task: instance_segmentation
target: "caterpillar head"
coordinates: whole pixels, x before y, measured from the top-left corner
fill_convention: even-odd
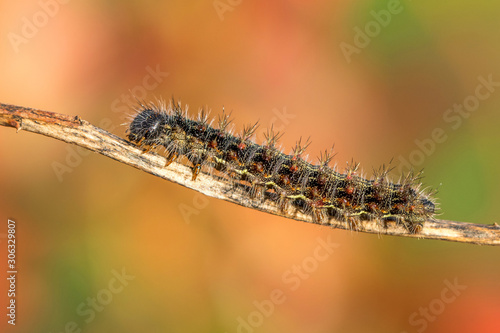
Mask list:
[[[168,115],[160,110],[157,110],[153,108],[145,108],[140,111],[131,122],[128,131],[128,140],[139,145],[150,146],[158,145],[162,136],[165,134],[168,129],[167,119]]]

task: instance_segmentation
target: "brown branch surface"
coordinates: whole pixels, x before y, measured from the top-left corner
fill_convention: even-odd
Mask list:
[[[248,199],[244,187],[236,187],[230,183],[213,175],[201,173],[195,181],[191,181],[192,173],[189,167],[175,162],[164,168],[165,157],[150,153],[145,153],[132,144],[119,137],[76,117],[12,105],[0,104],[0,125],[40,134],[83,147],[146,172],[197,191],[211,197],[225,200],[242,206],[300,221],[313,223],[311,216],[295,211],[282,212],[270,199],[258,203]],[[417,234],[410,233],[401,225],[391,224],[383,226],[376,221],[364,222],[360,232],[427,239],[432,239],[488,245],[500,245],[500,226],[495,223],[490,225],[476,224],[444,220],[425,221],[421,231]],[[343,222],[331,220],[330,225],[336,228],[350,230],[350,226]]]

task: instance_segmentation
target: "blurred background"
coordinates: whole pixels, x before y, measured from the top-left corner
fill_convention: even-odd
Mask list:
[[[123,137],[133,95],[148,99],[174,97],[189,105],[191,114],[208,105],[214,117],[224,109],[232,112],[236,129],[260,119],[259,142],[266,127],[284,129],[283,148],[287,153],[300,137],[311,137],[310,159],[316,161],[319,152],[335,144],[336,162],[341,169],[350,159],[360,162],[367,174],[392,160],[394,179],[411,166],[425,170],[423,183],[438,190],[441,218],[487,224],[499,221],[495,203],[499,198],[500,56],[498,2],[457,0],[452,3],[429,1],[241,1],[231,0],[146,2],[142,1],[78,1],[36,0],[0,3],[0,102],[76,115]],[[0,129],[0,271],[1,332],[462,332],[499,332],[500,326],[499,248],[346,232],[267,215],[201,195],[96,154],[38,135],[5,127]],[[6,238],[8,217],[17,222],[17,326],[7,325]]]

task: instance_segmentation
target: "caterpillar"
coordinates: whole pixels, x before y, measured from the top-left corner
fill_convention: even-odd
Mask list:
[[[166,157],[165,167],[184,157],[192,169],[192,181],[196,181],[200,172],[216,170],[237,186],[243,183],[251,189],[248,194],[250,200],[274,200],[284,212],[291,206],[312,216],[313,222],[327,225],[331,219],[348,223],[352,229],[360,229],[364,221],[377,221],[386,224],[390,221],[403,225],[411,234],[420,232],[424,222],[433,218],[436,212],[435,201],[430,192],[422,189],[421,174],[410,172],[396,183],[390,181],[388,174],[391,170],[385,165],[375,171],[371,180],[360,175],[359,164],[351,162],[343,173],[329,166],[334,154],[328,150],[320,154],[318,164],[313,164],[304,159],[304,153],[311,142],[299,140],[289,155],[277,148],[277,144],[282,134],[274,131],[272,127],[266,131],[264,143],[258,144],[252,140],[259,123],[247,125],[238,135],[228,128],[231,123],[230,114],[222,113],[216,121],[216,126],[212,126],[213,120],[209,121],[208,114],[204,109],[200,110],[196,118],[189,118],[187,110],[173,100],[167,106],[165,102],[138,102],[136,113],[132,118],[126,131],[128,140],[146,152],[156,150]]]

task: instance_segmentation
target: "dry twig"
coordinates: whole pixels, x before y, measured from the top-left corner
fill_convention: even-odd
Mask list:
[[[44,135],[83,147],[154,175],[198,191],[208,196],[220,199],[265,212],[305,222],[313,223],[311,216],[298,212],[294,212],[293,216],[286,215],[272,202],[268,200],[257,204],[248,200],[243,188],[231,186],[231,184],[206,174],[200,174],[195,182],[191,180],[192,175],[191,168],[175,162],[165,168],[165,158],[156,154],[144,153],[136,147],[123,139],[92,125],[76,116],[76,117],[39,110],[4,104],[0,104],[0,125],[11,127]],[[500,245],[500,228],[498,224],[487,225],[441,220],[425,221],[421,232],[414,234],[409,233],[403,226],[392,224],[383,226],[375,221],[363,223],[363,228],[361,232],[427,239],[433,239],[487,245]],[[344,222],[331,221],[331,225],[336,228],[345,229],[351,228]]]

